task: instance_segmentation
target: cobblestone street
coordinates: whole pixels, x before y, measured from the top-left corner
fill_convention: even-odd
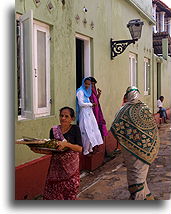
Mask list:
[[[87,174],[82,173],[81,179],[81,183],[79,196],[79,200],[127,200],[129,197],[129,193],[127,189],[126,169],[124,165],[122,155],[120,154],[116,154],[115,158],[107,162],[102,166],[96,170]],[[159,152],[157,157],[150,167],[147,180],[149,188],[154,196],[159,200],[166,200],[170,199],[171,189],[171,145],[171,121],[167,124],[162,124],[159,128],[161,144]]]

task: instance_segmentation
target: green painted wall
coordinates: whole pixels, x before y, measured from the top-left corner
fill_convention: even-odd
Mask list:
[[[164,107],[168,108],[171,107],[171,58],[169,57],[168,56],[168,60],[163,60],[163,62],[161,66],[161,96],[162,94],[165,98],[164,103]]]
[[[73,25],[72,20],[74,16],[73,11],[74,7],[72,5],[73,1],[67,0],[64,6],[61,1],[57,0],[52,1],[54,8],[52,12],[49,12],[46,3],[48,1],[41,1],[40,7],[36,7],[36,6],[33,0],[27,1],[16,0],[16,13],[23,14],[32,8],[33,12],[34,19],[44,22],[50,25],[51,31],[51,85],[51,96],[53,101],[52,105],[52,109],[51,116],[47,117],[40,118],[33,120],[27,120],[17,121],[17,101],[16,103],[16,139],[22,138],[22,136],[38,137],[43,138],[49,138],[49,131],[51,126],[59,123],[58,116],[60,108],[67,105],[71,106],[75,108],[75,101],[74,97],[75,91],[75,66],[74,62],[75,58],[74,51],[74,40],[75,42],[74,33],[75,33]],[[25,146],[20,145],[16,145],[16,152],[15,156],[16,162],[16,166],[21,164],[42,156],[32,152]],[[16,92],[17,90],[17,78],[16,80]]]
[[[154,55],[153,59],[153,63],[154,81],[153,85],[154,87],[154,98],[153,102],[154,108],[154,112],[155,114],[158,110],[157,105],[157,98],[158,100],[157,93],[157,63],[159,63],[161,68],[161,77],[160,81],[161,95],[163,95],[165,98],[164,103],[164,107],[166,108],[170,108],[171,106],[171,59],[169,56],[167,60],[165,60],[161,57]]]
[[[162,95],[165,97],[164,106],[167,108],[171,107],[171,58],[169,57],[168,56],[168,61],[164,60],[162,67],[162,77],[161,82],[162,82],[161,86],[162,84],[161,91]]]
[[[107,122],[108,128],[110,127],[113,117],[119,108],[122,102],[122,98],[124,93],[126,89],[129,85],[129,51],[138,54],[138,86],[143,94],[144,82],[144,57],[149,58],[152,62],[152,26],[148,24],[148,22],[140,16],[138,12],[126,1],[121,1],[117,0],[113,1],[108,1],[108,3],[104,0],[100,1],[96,0],[92,2],[87,0],[88,1],[77,1],[76,8],[78,12],[74,13],[80,15],[80,21],[75,27],[77,32],[82,34],[91,36],[93,41],[94,52],[92,57],[94,66],[93,67],[93,73],[98,81],[97,86],[101,88],[102,90],[101,102],[105,117]],[[110,59],[110,47],[109,42],[111,37],[116,40],[125,39],[131,39],[129,31],[126,26],[129,20],[133,19],[135,18],[139,18],[144,21],[142,36],[139,42],[134,45],[130,45],[127,49],[122,55],[118,56],[112,61]],[[152,105],[152,95],[143,97],[143,100],[148,104],[151,109]],[[89,24],[93,21],[95,25],[94,30],[91,30]],[[86,14],[82,12],[82,9],[85,5],[88,10]],[[81,22],[85,17],[87,20],[87,24],[86,26]]]
[[[16,0],[16,12],[23,14],[30,9],[33,9],[34,18],[38,20],[46,23],[51,26],[51,93],[53,101],[52,106],[52,115],[48,117],[34,120],[29,120],[17,121],[17,113],[16,116],[16,139],[20,138],[24,135],[34,137],[47,138],[51,125],[59,123],[58,116],[58,112],[61,107],[68,105],[75,108],[76,71],[75,46],[75,34],[78,33],[91,37],[91,67],[92,73],[98,81],[97,86],[102,89],[102,94],[100,99],[105,118],[109,129],[115,115],[121,105],[123,96],[127,87],[130,85],[129,78],[129,51],[138,55],[138,86],[142,94],[142,100],[146,102],[152,110],[154,104],[153,95],[154,88],[151,89],[151,94],[147,96],[143,96],[144,86],[144,57],[149,58],[152,66],[154,61],[152,47],[152,25],[144,18],[140,14],[127,0],[81,0],[69,0],[63,5],[60,0],[51,0],[54,6],[54,10],[50,13],[46,6],[46,1],[41,1],[40,7],[36,7],[32,0],[26,1]],[[113,60],[110,59],[110,37],[116,40],[131,39],[130,33],[126,26],[128,21],[139,17],[144,23],[141,39],[134,45],[130,45],[123,54],[119,55]],[[31,160],[42,156],[33,153],[26,146],[16,145],[16,166]],[[147,0],[143,2],[143,8],[147,7],[150,12],[149,3]],[[154,73],[151,68],[151,87],[154,77]],[[87,13],[82,12],[84,6],[88,9]],[[93,30],[90,25],[92,21],[95,25]],[[82,24],[85,17],[88,24]],[[78,15],[80,18],[78,22],[75,18]]]

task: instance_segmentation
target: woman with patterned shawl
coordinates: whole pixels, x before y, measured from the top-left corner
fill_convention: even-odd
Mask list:
[[[43,200],[77,200],[77,196],[79,189],[80,180],[79,163],[79,152],[82,152],[82,143],[80,130],[78,126],[71,124],[75,117],[73,108],[68,107],[63,107],[60,111],[60,116],[59,114],[60,121],[60,125],[53,126],[50,131],[50,138],[58,140],[58,147],[55,149],[59,151],[50,152],[48,151],[43,153],[52,154],[45,185],[43,197]],[[36,152],[36,148],[32,151]]]
[[[160,143],[157,126],[155,122],[154,118],[147,105],[139,100],[140,94],[139,90],[136,87],[132,86],[126,90],[125,99],[126,101],[117,114],[111,127],[111,131],[116,138],[120,144],[122,148],[123,157],[124,157],[127,170],[128,189],[130,193],[130,200],[155,200],[148,188],[146,179],[149,168],[149,165],[153,162],[157,155],[159,149]]]
[[[96,105],[95,103],[91,103],[89,99],[92,93],[91,84],[91,79],[87,77],[82,80],[82,85],[81,87],[77,89],[76,96],[76,104],[77,114],[77,118],[81,132],[83,147],[83,153],[84,155],[88,155],[89,153],[93,152],[93,147],[103,144],[103,140],[95,117],[92,108]]]
[[[101,94],[101,90],[99,89],[100,88],[96,89],[96,85],[95,85],[97,82],[95,78],[94,77],[90,77],[92,86],[92,93],[90,97],[90,100],[91,102],[96,104],[93,108],[93,112],[94,114],[98,125],[103,139],[104,139],[104,137],[108,135],[108,132],[106,126],[106,121],[104,119],[103,115],[99,101],[99,98]]]

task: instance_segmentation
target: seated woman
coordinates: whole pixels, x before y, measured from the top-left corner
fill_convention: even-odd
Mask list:
[[[164,97],[162,96],[161,95],[157,101],[157,107],[159,108],[160,118],[162,119],[163,118],[164,119],[164,123],[168,123],[166,121],[166,119],[168,119],[167,115],[166,110],[167,109],[163,108],[163,105]],[[161,124],[161,119],[160,122]]]
[[[53,152],[50,163],[46,180],[43,198],[45,200],[76,200],[79,188],[80,181],[79,164],[79,152],[82,152],[82,143],[80,130],[78,126],[70,124],[75,120],[75,114],[73,109],[69,107],[64,107],[60,109],[60,114],[59,116],[61,125],[53,126],[50,131],[50,139],[58,139],[58,146],[57,148],[58,152]]]

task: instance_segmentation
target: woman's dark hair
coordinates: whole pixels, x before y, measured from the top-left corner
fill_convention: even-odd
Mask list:
[[[84,82],[87,80],[91,81],[91,79],[92,78],[88,77],[84,79]]]
[[[66,106],[64,107],[59,110],[60,111],[60,115],[62,111],[67,109],[68,111],[69,109],[71,118],[75,118],[75,113],[73,109],[70,107]]]
[[[89,77],[91,81],[91,82],[96,83],[97,83],[96,79],[93,77]]]
[[[164,99],[164,96],[160,96],[159,99]]]

